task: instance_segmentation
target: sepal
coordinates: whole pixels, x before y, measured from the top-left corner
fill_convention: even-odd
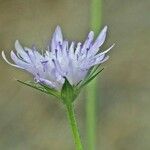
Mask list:
[[[16,80],[20,83],[22,83],[22,84],[30,87],[40,91],[49,95],[52,95],[60,99],[60,92],[59,92],[54,89],[53,89],[46,85],[37,83],[35,82],[30,81],[26,81]]]
[[[77,89],[70,84],[67,78],[65,78],[65,81],[62,87],[61,94],[61,98],[63,101],[63,103],[67,104],[65,105],[70,105],[76,98],[78,94],[79,93]]]
[[[93,79],[95,79],[96,76],[101,73],[104,69],[103,67],[101,70],[97,71],[97,67],[96,70],[94,67],[94,70],[87,76],[83,82],[82,81],[79,87],[79,89],[83,88],[85,86],[90,83]]]

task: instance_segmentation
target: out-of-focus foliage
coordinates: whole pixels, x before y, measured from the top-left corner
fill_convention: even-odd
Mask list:
[[[149,14],[149,1],[131,0],[122,1],[120,0],[105,0],[103,3],[103,25],[108,24],[109,30],[108,43],[103,47],[107,47],[111,41],[116,42],[116,47],[110,52],[110,60],[104,64],[105,68],[99,79],[99,87],[97,90],[97,107],[98,111],[97,132],[97,140],[100,148],[104,150],[128,150],[132,149],[141,150],[150,150],[150,122],[149,118],[150,114],[150,83],[149,81],[150,69],[149,65],[150,61],[149,57],[150,53],[149,46],[150,23]],[[0,60],[0,138],[0,149],[5,150],[46,150],[50,149],[55,150],[72,150],[74,146],[63,106],[57,102],[55,98],[48,96],[24,86],[23,87],[13,79],[22,79],[20,80],[32,79],[29,75],[7,65],[4,61]],[[43,50],[52,32],[57,24],[61,25],[66,34],[65,37],[71,40],[81,40],[86,36],[89,29],[89,5],[90,1],[84,0],[57,0],[53,1],[46,0],[42,1],[38,0],[28,0],[24,1],[16,0],[11,1],[7,0],[0,0],[0,46],[1,50],[10,50],[14,48],[14,42],[17,38],[26,46],[32,46],[33,43]],[[85,122],[85,104],[84,94],[76,101],[76,110],[81,131],[85,142],[86,141]]]

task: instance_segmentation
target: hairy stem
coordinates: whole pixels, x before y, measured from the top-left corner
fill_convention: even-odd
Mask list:
[[[70,105],[66,105],[67,109],[67,112],[69,121],[72,131],[74,139],[75,144],[76,146],[76,150],[83,150],[83,146],[82,145],[80,136],[77,124],[75,117],[74,108],[73,104],[68,104]]]

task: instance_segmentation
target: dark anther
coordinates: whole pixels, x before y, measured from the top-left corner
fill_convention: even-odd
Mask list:
[[[58,50],[56,49],[55,48],[56,57],[57,59],[57,54]]]
[[[40,62],[43,64],[45,64],[49,61],[47,60],[45,61]]]

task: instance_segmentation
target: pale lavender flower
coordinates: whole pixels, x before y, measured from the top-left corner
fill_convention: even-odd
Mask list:
[[[63,37],[60,26],[57,26],[54,33],[51,41],[49,45],[48,46],[48,50],[45,50],[44,54],[39,53],[35,48],[32,48],[22,47],[18,40],[15,42],[15,46],[16,52],[12,51],[11,52],[11,58],[14,62],[16,64],[13,64],[7,60],[3,50],[2,52],[2,56],[7,63],[13,66],[18,68],[23,69],[31,73],[34,77],[35,81],[39,83],[44,84],[56,90],[60,91],[64,83],[66,78],[72,86],[76,86],[77,85],[86,78],[88,74],[90,69],[94,66],[102,63],[106,61],[109,57],[107,53],[114,45],[114,44],[109,48],[103,52],[99,52],[99,50],[106,38],[106,36],[107,26],[105,26],[98,36],[96,40],[94,40],[94,33],[93,31],[89,32],[88,36],[84,43],[77,43],[73,42],[69,43],[68,41],[64,40],[63,41]]]

